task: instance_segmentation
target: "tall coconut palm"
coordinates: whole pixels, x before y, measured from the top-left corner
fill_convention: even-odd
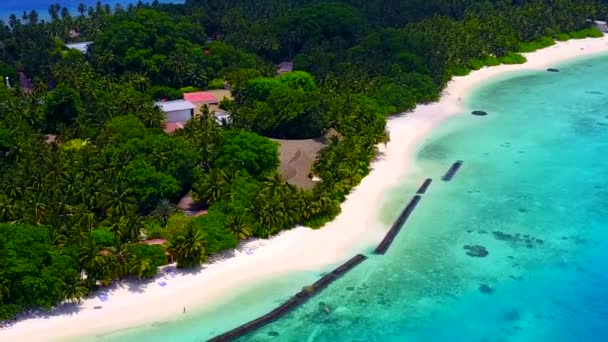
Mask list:
[[[151,217],[152,216],[160,220],[163,224],[163,226],[166,226],[169,218],[175,211],[175,207],[169,200],[162,198],[158,203],[154,209],[151,213]]]
[[[76,301],[80,303],[82,299],[86,296],[88,292],[88,288],[82,284],[82,282],[76,279],[72,279],[69,283],[64,285],[62,293],[63,298],[69,302]]]
[[[193,185],[193,192],[198,201],[205,201],[208,203],[213,203],[219,201],[227,195],[229,191],[230,184],[228,181],[228,177],[224,171],[220,169],[213,169],[210,173],[205,175]]]
[[[251,227],[240,215],[232,214],[227,219],[226,223],[226,227],[230,230],[237,240],[242,240],[247,238],[251,236]]]
[[[79,13],[81,18],[84,18],[85,14],[87,10],[87,8],[85,4],[80,2],[77,8],[77,9]]]
[[[177,268],[187,268],[199,266],[204,257],[205,250],[203,237],[201,233],[191,225],[188,225],[184,234],[173,238],[169,243],[168,249],[171,252],[177,263]]]

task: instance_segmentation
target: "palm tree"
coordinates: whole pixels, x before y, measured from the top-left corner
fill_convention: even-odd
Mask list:
[[[247,222],[240,216],[235,214],[233,214],[228,217],[226,222],[226,226],[233,234],[237,240],[243,240],[251,236],[251,228]]]
[[[150,260],[146,258],[142,259],[139,259],[139,258],[132,261],[130,267],[130,273],[132,274],[136,274],[140,280],[143,278],[152,271],[152,266]]]
[[[219,201],[229,193],[230,184],[228,181],[228,177],[224,171],[220,169],[213,169],[210,173],[205,175],[193,185],[193,192],[198,202],[199,201],[205,201],[208,203],[213,203]]]
[[[78,12],[80,13],[80,17],[83,18],[84,18],[87,8],[85,4],[80,2],[77,8]]]
[[[49,7],[48,12],[50,16],[52,22],[56,21],[59,18],[58,13],[59,15],[59,10],[57,6],[59,4],[51,4]]]
[[[76,300],[79,304],[82,299],[86,296],[88,292],[88,288],[82,284],[82,282],[76,279],[72,279],[68,284],[64,284],[64,288],[62,292],[63,298],[71,302],[71,301]]]
[[[177,262],[177,268],[187,268],[199,266],[204,257],[205,249],[202,234],[190,224],[188,226],[184,235],[180,235],[172,239],[169,243],[168,248]]]
[[[163,226],[166,226],[169,218],[175,211],[175,207],[169,200],[165,199],[161,199],[151,213],[151,216],[155,217],[163,222]]]

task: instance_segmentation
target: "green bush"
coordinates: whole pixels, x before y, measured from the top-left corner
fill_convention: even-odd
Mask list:
[[[208,89],[224,89],[224,81],[221,79],[214,79],[210,81],[208,85]]]
[[[183,93],[181,94],[186,93],[195,92],[199,90],[197,87],[191,86],[187,86],[179,89],[179,92]]]
[[[167,264],[168,262],[164,247],[159,245],[133,244],[128,246],[129,252],[134,259],[142,262],[145,266],[138,269],[142,272],[134,275],[138,275],[144,278],[150,278],[157,274],[158,267]]]
[[[521,53],[531,52],[554,45],[555,41],[550,37],[545,36],[540,39],[541,40],[529,42],[520,42],[517,47],[517,51]]]
[[[108,230],[104,228],[98,228],[100,229],[95,229],[90,232],[91,239],[98,245],[104,247],[109,247],[113,245],[114,241],[114,235]]]
[[[592,27],[590,28],[589,28],[577,31],[569,32],[568,35],[573,39],[595,38],[598,38],[603,37],[603,33],[596,27]]]
[[[473,70],[478,70],[484,67],[485,65],[483,60],[479,58],[473,58],[469,63],[468,68],[472,69]]]
[[[467,68],[463,67],[454,66],[449,68],[449,71],[452,76],[464,76],[469,75],[471,70]]]
[[[183,98],[183,92],[179,90],[166,86],[152,86],[145,92],[155,100],[175,100]]]
[[[172,214],[167,223],[167,227],[163,229],[161,234],[162,238],[169,240],[173,237],[184,234],[188,225],[193,221],[193,217],[184,215],[182,212],[177,212]]]
[[[191,221],[194,228],[199,230],[202,234],[205,242],[205,254],[210,255],[221,252],[226,250],[235,248],[239,243],[232,233],[226,226],[227,215],[222,211],[223,203],[219,202],[209,207],[208,214],[196,218]]]
[[[144,224],[144,228],[147,240],[148,239],[163,238],[163,234],[165,230],[165,229],[159,221],[154,219],[147,219],[145,223]]]
[[[522,64],[526,62],[528,60],[522,55],[517,53],[511,52],[510,52],[504,56],[499,58],[499,61],[503,64]]]
[[[555,39],[559,41],[566,41],[572,38],[566,33],[561,33],[556,35],[555,34]]]
[[[494,56],[488,55],[483,57],[482,58],[483,62],[485,66],[495,66],[500,65],[499,59]]]

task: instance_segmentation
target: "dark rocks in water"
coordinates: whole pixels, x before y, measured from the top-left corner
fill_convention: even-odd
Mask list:
[[[480,245],[466,245],[463,247],[466,251],[467,250],[466,254],[473,257],[486,257],[489,253],[485,247]]]
[[[526,213],[528,210],[525,208],[518,208],[518,211],[522,213]]]
[[[472,111],[471,114],[477,116],[486,116],[488,113],[484,111],[480,111],[476,110],[477,111]]]
[[[272,331],[268,332],[268,335],[274,337],[280,336],[279,335],[279,333],[275,331]]]
[[[514,256],[506,256],[510,259],[514,259]]]
[[[352,287],[346,287],[346,290],[349,291],[353,291],[355,288],[351,286]]]
[[[514,239],[514,237],[510,234],[499,231],[494,231],[493,233],[494,237],[498,240],[506,241],[510,241]]]
[[[536,241],[538,244],[542,244],[545,242],[541,239],[536,239]]]
[[[517,310],[513,309],[508,311],[504,314],[504,320],[508,322],[512,321],[516,321],[520,319],[520,315]]]
[[[564,240],[568,240],[568,237],[566,236],[562,236],[561,239]]]
[[[585,93],[589,94],[598,95],[602,95],[605,93],[598,91],[585,91]]]
[[[527,244],[526,247],[530,249],[534,248],[535,247],[531,244]]]
[[[509,278],[514,279],[512,280],[521,281],[519,282],[523,281],[523,277],[521,276],[509,275]]]
[[[553,68],[548,68],[547,71],[550,72],[559,72],[559,69]]]
[[[493,289],[489,286],[485,284],[481,284],[479,287],[479,291],[483,293],[489,294],[493,292]]]

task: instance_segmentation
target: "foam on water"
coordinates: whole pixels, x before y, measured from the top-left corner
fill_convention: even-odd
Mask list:
[[[436,179],[385,256],[373,256],[324,292],[284,318],[246,337],[241,341],[608,341],[608,338],[608,169],[608,56],[561,65],[559,73],[540,72],[521,74],[487,84],[477,89],[466,102],[467,112],[476,109],[487,111],[489,116],[460,115],[448,121],[420,148],[416,157],[420,173],[409,175],[398,188],[388,194],[382,212],[387,223],[394,219],[425,177]],[[157,329],[154,334],[141,330],[114,336],[105,336],[109,340],[135,340],[153,336],[174,341],[205,340],[213,335],[213,322],[221,321],[223,326],[236,326],[260,310],[236,303],[230,307],[243,314],[237,318],[220,311],[202,314],[174,335],[170,322],[166,329]],[[454,161],[464,160],[463,166],[451,182],[441,182],[440,178]],[[466,255],[465,245],[483,245],[490,254],[482,258]],[[252,295],[252,300],[267,301],[269,293],[261,286]]]

